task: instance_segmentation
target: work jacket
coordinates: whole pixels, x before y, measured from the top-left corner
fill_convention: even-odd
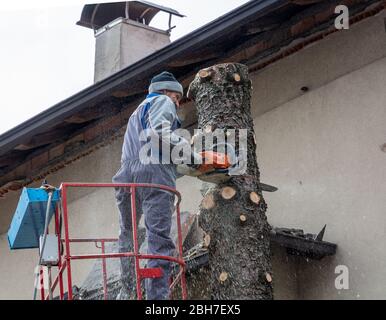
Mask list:
[[[138,107],[131,116],[128,123],[124,138],[121,161],[123,163],[133,160],[141,160],[143,164],[152,163],[167,163],[168,159],[170,163],[174,163],[173,159],[170,159],[170,155],[174,147],[185,147],[189,146],[190,150],[190,144],[187,140],[175,133],[175,130],[181,127],[181,123],[176,111],[176,107],[174,103],[168,96],[157,93],[150,93],[146,98]]]

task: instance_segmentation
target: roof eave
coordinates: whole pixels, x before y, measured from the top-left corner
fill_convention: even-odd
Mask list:
[[[288,0],[258,0],[251,1],[211,22],[181,38],[160,50],[131,65],[99,82],[90,86],[33,117],[1,135],[0,136],[0,154],[4,154],[12,149],[29,137],[42,132],[47,128],[58,124],[66,118],[82,109],[94,100],[109,92],[119,85],[143,73],[148,69],[157,65],[164,61],[169,60],[201,42],[208,42],[222,34],[226,33],[228,29],[237,25],[243,23],[249,19],[255,19],[268,13],[288,3]]]

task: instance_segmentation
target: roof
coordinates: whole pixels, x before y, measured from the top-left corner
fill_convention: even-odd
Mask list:
[[[251,72],[258,70],[323,38],[327,35],[336,32],[333,22],[336,16],[334,12],[336,5],[344,2],[349,6],[352,19],[356,22],[373,15],[385,9],[382,0],[328,0],[256,0],[249,2],[209,23],[154,53],[99,82],[92,85],[24,122],[0,136],[0,197],[9,190],[16,189],[63,167],[63,161],[69,162],[91,152],[97,146],[117,137],[125,126],[128,118],[147,90],[150,78],[155,74],[165,70],[173,72],[186,89],[197,71],[213,64],[232,61],[247,64]]]

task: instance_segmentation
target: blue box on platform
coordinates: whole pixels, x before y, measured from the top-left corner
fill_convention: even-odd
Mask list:
[[[8,240],[10,249],[14,249],[39,248],[39,236],[43,234],[44,230],[46,210],[47,210],[48,194],[44,189],[36,188],[23,188],[19,201],[8,232]],[[59,200],[59,190],[54,190],[51,202],[51,208],[49,212],[50,221],[55,212],[56,205]]]

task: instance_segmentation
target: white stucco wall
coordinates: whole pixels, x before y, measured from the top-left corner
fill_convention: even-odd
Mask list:
[[[304,263],[299,267],[300,291],[303,298],[386,298],[386,293],[382,285],[377,285],[386,281],[386,263],[384,243],[386,239],[386,154],[379,148],[386,140],[386,91],[384,87],[386,79],[386,59],[382,59],[360,70],[345,76],[299,98],[293,100],[259,117],[255,121],[259,153],[258,157],[262,172],[262,179],[280,188],[277,193],[265,195],[270,208],[269,212],[270,222],[275,226],[303,227],[310,232],[316,233],[327,223],[326,240],[338,243],[339,249],[335,259],[328,259],[329,263]],[[339,292],[334,288],[335,266],[340,264],[347,265],[350,271],[351,289]]]
[[[258,149],[257,156],[261,172],[261,181],[280,188],[276,193],[265,193],[269,223],[275,226],[301,228],[307,232],[316,233],[327,223],[325,240],[339,244],[336,256],[317,261],[311,261],[286,255],[284,249],[272,247],[276,299],[317,299],[386,298],[384,287],[386,272],[385,240],[386,236],[386,153],[379,147],[386,142],[386,37],[382,15],[357,24],[350,29],[330,36],[318,43],[251,75],[254,87],[252,105]],[[0,201],[0,275],[0,299],[28,299],[32,297],[33,269],[37,260],[37,250],[9,251],[5,234],[16,206],[19,193],[15,193]],[[95,192],[80,192],[70,197],[71,225],[75,237],[96,236],[116,237],[118,233],[118,217],[112,192],[106,190]],[[120,151],[122,140],[119,140],[70,165],[48,178],[51,184],[58,185],[63,181],[109,182],[119,166]],[[200,199],[200,181],[185,177],[178,180],[177,187],[183,196],[182,209],[197,212]],[[336,290],[334,286],[336,265],[345,264],[349,269],[349,290]],[[79,285],[89,269],[90,264],[77,262],[74,283]],[[309,85],[310,91],[304,94],[299,89]]]
[[[315,234],[327,223],[325,240],[339,244],[336,257],[326,258],[320,262],[299,260],[298,274],[299,298],[308,299],[385,299],[386,263],[385,249],[386,231],[386,153],[379,147],[386,142],[386,57],[386,37],[382,15],[352,27],[351,31],[336,34],[324,41],[268,68],[254,77],[254,100],[257,104],[255,123],[261,179],[278,187],[279,191],[267,195],[269,222],[275,226],[300,227]],[[335,269],[336,265],[346,265],[349,271],[349,290],[336,290],[335,285]],[[302,95],[299,88],[306,85],[312,90]],[[278,91],[266,90],[271,83]]]

